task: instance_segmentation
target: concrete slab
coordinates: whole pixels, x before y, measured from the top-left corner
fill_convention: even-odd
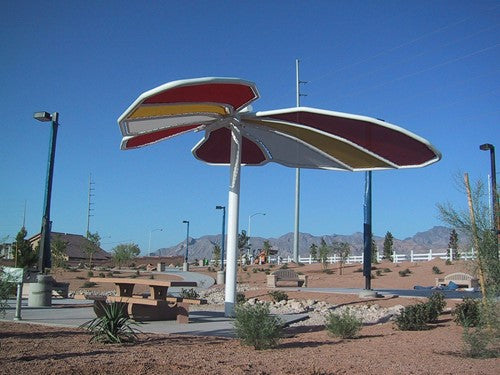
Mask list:
[[[167,321],[145,322],[140,324],[138,328],[145,333],[168,334],[181,334],[205,336],[235,337],[235,333],[233,323],[234,319],[225,317],[223,311],[207,310],[190,311],[190,324],[179,324],[175,321]],[[84,300],[78,300],[68,299],[53,301],[53,307],[27,307],[27,300],[23,300],[21,314],[22,318],[21,322],[68,327],[78,327],[95,317],[92,305]],[[308,318],[308,314],[288,314],[280,316],[287,326],[293,322],[303,320]],[[8,300],[9,306],[6,310],[6,315],[0,320],[5,321],[13,321],[15,313],[15,300]]]

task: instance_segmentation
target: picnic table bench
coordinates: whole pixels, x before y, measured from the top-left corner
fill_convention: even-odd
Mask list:
[[[94,302],[94,310],[97,316],[102,316],[102,312],[103,303],[110,303],[114,302],[126,304],[126,311],[129,317],[137,321],[175,320],[179,323],[189,323],[189,306],[193,304],[206,304],[206,300],[168,296],[168,287],[197,287],[197,282],[175,281],[165,281],[149,279],[119,278],[90,278],[90,282],[101,283],[114,283],[116,288],[116,295],[106,297],[105,301],[97,299]],[[134,294],[134,287],[137,285],[148,285],[150,291],[148,296],[140,294]]]
[[[436,278],[436,286],[447,286],[451,281],[461,287],[473,288],[478,289],[479,287],[479,283],[478,279],[468,274],[460,272],[456,272],[458,273],[453,273],[448,275],[443,278]]]
[[[299,275],[294,271],[290,269],[280,269],[267,276],[267,286],[272,288],[276,287],[278,282],[281,281],[292,282],[296,282],[299,287],[301,286],[306,287],[307,285],[307,275]]]

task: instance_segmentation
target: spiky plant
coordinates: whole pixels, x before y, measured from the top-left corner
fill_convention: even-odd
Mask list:
[[[92,336],[89,342],[116,343],[133,342],[137,340],[137,335],[140,331],[133,326],[138,326],[138,323],[131,320],[125,311],[126,304],[117,302],[114,302],[110,304],[103,304],[102,308],[103,316],[95,318],[88,322],[84,323],[81,327],[86,329],[91,332]]]

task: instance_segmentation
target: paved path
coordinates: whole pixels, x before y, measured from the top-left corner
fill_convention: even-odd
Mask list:
[[[452,291],[446,290],[437,290],[427,289],[423,290],[405,289],[375,289],[373,290],[383,295],[396,295],[402,297],[420,297],[422,298],[431,296],[435,292],[439,292],[443,294],[445,299],[460,299],[468,297],[471,298],[481,298],[481,292]],[[350,294],[358,294],[365,290],[361,288],[296,288],[298,287],[286,288],[278,288],[280,289],[294,291],[312,292],[323,293]]]

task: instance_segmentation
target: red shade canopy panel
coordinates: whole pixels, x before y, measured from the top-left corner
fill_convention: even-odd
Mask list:
[[[420,167],[434,163],[441,158],[440,152],[426,140],[400,127],[369,117],[305,107],[300,107],[252,113],[246,108],[260,96],[254,83],[236,78],[200,78],[170,82],[142,94],[124,113],[118,120],[123,136],[121,149],[129,149],[149,145],[190,131],[205,130],[205,136],[192,150],[195,157],[208,163],[226,165],[230,163],[231,126],[239,126],[242,136],[242,164],[259,165],[274,162],[291,167],[345,170],[352,171]]]

